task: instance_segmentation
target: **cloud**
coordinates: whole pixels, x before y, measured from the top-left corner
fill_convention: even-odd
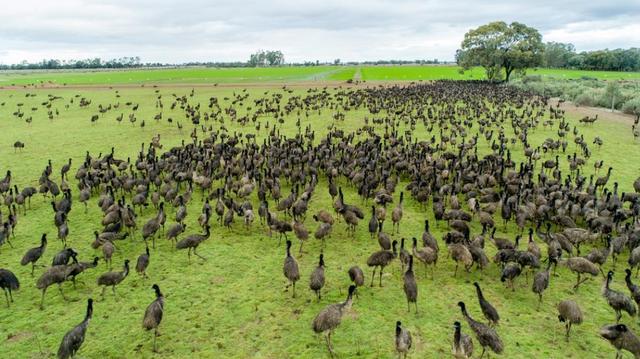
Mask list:
[[[494,20],[518,21],[539,29],[547,41],[573,42],[579,51],[608,47],[639,47],[640,0],[623,1],[543,0],[534,3],[516,0],[482,1],[463,0],[446,2],[431,0],[422,1],[412,0],[333,0],[317,1],[295,0],[258,1],[238,0],[234,1],[186,0],[179,2],[167,0],[63,0],[53,1],[21,0],[3,8],[0,14],[0,63],[14,63],[22,60],[37,61],[43,58],[70,58],[139,56],[145,61],[173,62],[246,60],[251,52],[257,49],[282,49],[288,61],[320,60],[329,61],[339,57],[343,60],[401,59],[434,58],[452,60],[465,32],[469,29]]]

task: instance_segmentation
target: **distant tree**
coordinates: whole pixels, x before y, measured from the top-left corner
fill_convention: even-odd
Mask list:
[[[509,24],[499,21],[483,25],[466,33],[460,49],[456,52],[456,60],[464,71],[474,66],[482,66],[485,70],[488,78],[495,81],[502,79],[502,70],[505,74],[505,81],[509,81],[511,75],[514,71],[523,72],[528,68],[541,65],[544,48],[541,35],[537,30],[517,22]]]
[[[279,51],[267,51],[265,55],[265,59],[268,65],[271,66],[276,66],[283,65],[284,63],[284,56],[282,52],[278,50]]]
[[[575,54],[575,48],[573,44],[568,43],[550,42],[546,42],[544,52],[543,58],[544,57],[543,63],[545,67],[558,68],[562,68],[567,67],[569,61]]]
[[[569,68],[584,69],[585,55],[581,53],[579,54],[575,54],[568,59],[568,62],[567,64]]]
[[[247,64],[252,67],[267,66],[278,66],[284,64],[284,56],[282,52],[278,50],[279,51],[268,50],[270,51],[260,50],[250,55],[250,58]]]
[[[340,65],[341,61],[338,57],[337,59],[335,59],[333,63],[335,64],[333,65]]]

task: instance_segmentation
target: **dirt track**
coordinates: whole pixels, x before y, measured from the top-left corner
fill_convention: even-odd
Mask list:
[[[588,116],[592,117],[598,115],[599,119],[614,121],[625,124],[632,124],[636,117],[632,115],[626,114],[619,111],[610,112],[611,110],[595,107],[578,106],[570,102],[563,102],[559,107],[569,113],[575,114],[581,117]],[[554,98],[549,102],[555,106],[558,102],[558,98]]]

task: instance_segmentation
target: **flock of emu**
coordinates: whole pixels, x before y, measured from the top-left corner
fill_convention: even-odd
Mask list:
[[[640,178],[633,183],[634,192],[619,193],[618,184],[609,182],[612,167],[603,175],[588,175],[586,165],[594,153],[576,125],[572,128],[561,109],[548,105],[547,100],[509,87],[477,82],[438,81],[430,84],[329,90],[316,88],[299,95],[285,88],[286,97],[276,92],[251,101],[244,91],[229,100],[228,107],[212,97],[206,107],[192,100],[193,94],[172,97],[171,109],[180,108],[193,127],[190,140],[165,151],[158,135],[133,158],[119,158],[115,151],[97,156],[87,153],[84,161],[76,166],[70,160],[57,170],[49,160],[35,186],[19,187],[9,170],[0,182],[4,213],[0,211],[0,247],[12,246],[11,241],[33,240],[14,235],[21,212],[27,213],[33,195],[49,196],[60,249],[50,266],[39,272],[39,264],[51,257],[46,233],[41,236],[40,245],[27,251],[20,262],[0,270],[0,286],[5,292],[8,307],[25,279],[18,280],[11,268],[29,265],[36,281],[26,281],[42,291],[41,310],[45,304],[47,288],[56,284],[63,297],[62,284],[98,267],[101,256],[110,269],[98,277],[97,285],[115,292],[128,276],[131,260],[123,258],[123,270],[111,271],[115,242],[128,240],[141,245],[134,269],[144,277],[154,254],[156,238],[162,236],[175,242],[175,248],[205,259],[196,250],[201,246],[216,246],[207,241],[220,227],[262,225],[269,234],[283,238],[283,272],[295,298],[295,283],[308,276],[310,288],[320,302],[325,281],[324,256],[331,252],[330,239],[338,237],[336,227],[344,228],[348,236],[367,229],[373,241],[355,244],[369,249],[370,284],[358,263],[349,264],[348,275],[352,282],[344,302],[329,305],[317,314],[311,326],[315,333],[324,333],[329,354],[335,355],[331,336],[366,284],[383,286],[383,270],[396,265],[402,269],[401,284],[406,295],[407,311],[419,312],[420,284],[416,270],[421,265],[432,275],[442,260],[455,261],[455,275],[494,266],[500,267],[500,279],[510,291],[520,276],[533,276],[531,290],[541,303],[560,263],[576,275],[575,291],[590,277],[603,276],[602,303],[616,313],[616,324],[604,325],[599,334],[619,351],[626,350],[640,358],[640,340],[629,325],[620,323],[623,312],[635,317],[640,298],[640,288],[633,283],[633,270],[640,270]],[[477,302],[458,301],[460,320],[452,324],[452,354],[457,358],[470,358],[475,351],[501,353],[511,345],[500,338],[498,311],[476,281],[477,300],[482,316],[472,315]],[[82,253],[66,245],[73,228],[67,218],[87,205],[100,206],[103,216],[91,244],[96,253]],[[442,238],[435,238],[426,219],[423,233],[399,238],[405,196],[409,196],[448,230]],[[298,133],[288,138],[277,130],[289,116],[307,116],[324,111],[332,112],[335,123],[322,136],[297,121]],[[57,357],[70,358],[80,349],[94,309],[90,298],[84,320],[63,336]],[[299,241],[299,251],[310,237],[321,240],[324,248],[312,273],[301,273],[291,239]],[[154,352],[165,301],[159,283],[153,285],[152,302],[141,316],[144,329],[154,331]],[[572,327],[584,321],[580,303],[566,299],[557,304],[557,317],[565,323],[567,341]],[[615,273],[602,270],[604,264],[628,253],[627,292],[611,288]],[[395,326],[396,351],[405,357],[412,349],[412,334],[398,321]],[[368,113],[357,130],[350,133],[338,127],[349,112],[362,110]],[[528,136],[541,126],[555,128],[557,136],[533,145]],[[186,228],[187,204],[202,202],[198,219],[199,229]],[[309,208],[315,193],[327,190],[333,199],[333,208]],[[496,237],[496,227],[513,222],[518,229],[513,238]],[[245,133],[231,132],[224,127],[225,119],[245,126]],[[120,103],[101,107],[91,123],[119,107]],[[347,203],[343,193],[347,188],[358,193],[360,203]],[[434,136],[418,139],[413,131],[420,125]],[[521,147],[524,161],[514,161],[511,150]],[[51,104],[64,98],[51,96],[44,104],[52,115]],[[137,218],[149,210],[155,214],[144,223]],[[158,94],[156,106],[162,112],[163,98]],[[385,233],[384,224],[390,221],[394,230]],[[79,106],[87,106],[92,102],[83,98]],[[137,105],[129,102],[125,105],[135,112]],[[84,263],[78,256],[94,258]],[[595,161],[597,171],[603,161]]]

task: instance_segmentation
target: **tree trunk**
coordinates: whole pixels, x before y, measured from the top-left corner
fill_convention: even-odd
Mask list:
[[[513,69],[514,68],[506,66],[508,67],[505,67],[506,77],[505,82],[509,82],[510,76],[513,70]]]
[[[611,112],[613,112],[615,107],[615,91],[612,95],[611,110]]]

